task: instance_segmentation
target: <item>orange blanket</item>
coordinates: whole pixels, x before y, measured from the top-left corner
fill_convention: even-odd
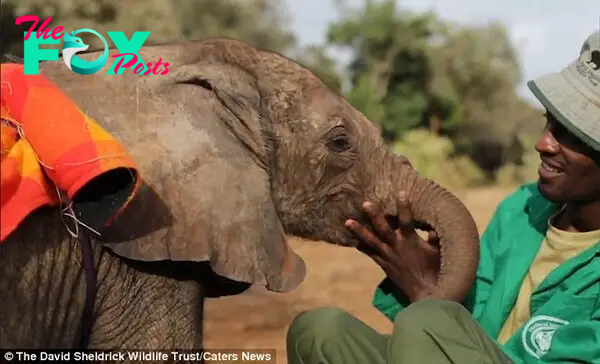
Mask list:
[[[0,219],[1,227],[0,242],[4,242],[7,236],[14,231],[26,216],[36,209],[44,205],[59,206],[65,195],[71,200],[76,199],[79,191],[93,180],[111,171],[126,171],[131,178],[125,198],[118,201],[116,208],[114,197],[106,209],[111,211],[102,218],[103,225],[108,224],[129,202],[137,191],[141,182],[136,166],[123,146],[93,120],[82,112],[56,85],[42,75],[24,75],[23,66],[18,64],[1,64],[0,68],[1,78],[0,110],[1,124],[1,152]],[[92,210],[102,206],[96,203]]]

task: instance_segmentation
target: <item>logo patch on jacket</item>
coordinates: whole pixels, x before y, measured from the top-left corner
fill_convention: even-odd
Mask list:
[[[523,329],[521,334],[522,344],[525,350],[531,355],[537,359],[539,359],[549,351],[555,331],[560,327],[568,324],[570,322],[550,316],[541,315],[532,317],[526,324]]]

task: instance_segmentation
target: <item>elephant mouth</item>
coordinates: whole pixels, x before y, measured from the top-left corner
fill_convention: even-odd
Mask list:
[[[435,231],[435,229],[430,225],[424,222],[413,220],[410,227],[418,231],[426,232]],[[401,227],[399,217],[394,215],[387,215],[386,213],[385,218],[388,224],[392,230],[397,230]]]
[[[347,229],[346,234],[342,239],[331,241],[331,243],[339,246],[356,248],[364,252],[368,252],[369,248],[356,234]],[[367,214],[360,214],[350,217],[350,218],[367,228],[375,237],[380,239],[377,229]],[[399,221],[397,216],[385,214],[385,219],[390,228],[395,232],[400,226]]]
[[[386,214],[385,217],[385,219],[388,224],[392,230],[397,230],[400,226],[400,224],[398,216]]]
[[[352,219],[364,226],[377,237],[381,238],[377,232],[378,230],[375,226],[369,215],[362,211],[361,205],[356,205],[355,208],[357,212],[346,218]],[[339,242],[335,242],[334,244],[343,246],[360,248],[365,245],[358,236],[348,230],[348,235]],[[429,232],[436,231],[430,224],[417,220],[413,220],[410,225],[420,236],[425,237]],[[401,226],[399,217],[394,210],[393,213],[384,213],[384,218],[389,228],[395,231],[399,230]]]
[[[378,230],[374,223],[367,214],[363,214],[360,218],[356,219],[359,223],[366,227],[373,233],[377,236],[377,232]],[[384,214],[384,218],[388,226],[394,231],[398,230],[400,228],[400,224],[398,216],[388,214]]]
[[[428,224],[421,222],[417,221],[413,221],[410,228],[414,229],[417,234],[423,238],[427,240],[428,238],[429,232],[435,232],[435,229]],[[390,228],[395,232],[401,227],[400,222],[398,216],[385,214],[385,219]],[[361,241],[357,238],[356,248],[360,251],[368,255],[380,254],[368,245]],[[371,224],[369,224],[369,228],[372,232],[376,231],[374,226]],[[381,241],[385,244],[391,244],[392,242]],[[431,240],[430,243],[434,243]],[[382,237],[377,237],[380,239]]]

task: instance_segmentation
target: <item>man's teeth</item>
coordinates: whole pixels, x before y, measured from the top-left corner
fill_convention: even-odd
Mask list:
[[[542,162],[542,164],[543,168],[551,172],[555,173],[559,173],[560,171],[558,169],[551,167],[547,164],[544,162]]]

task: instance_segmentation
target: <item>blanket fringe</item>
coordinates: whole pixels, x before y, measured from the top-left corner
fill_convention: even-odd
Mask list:
[[[98,236],[102,234],[81,221],[76,216],[73,207],[73,202],[69,200],[67,196],[59,188],[51,179],[45,179],[54,187],[57,196],[60,202],[61,214],[61,219],[65,228],[70,235],[75,238],[79,238],[79,226],[81,226],[92,232]],[[26,140],[23,126],[19,123],[13,120],[2,118],[2,122],[4,122],[9,126],[16,130],[19,138]],[[104,158],[99,157],[89,160],[76,163],[65,163],[60,166],[77,166],[95,162]],[[36,154],[35,157],[39,164],[50,170],[55,170],[57,169],[44,163]],[[74,232],[69,226],[64,217],[69,217],[74,223]],[[122,152],[121,154],[105,156],[106,159],[118,156],[126,155]]]
[[[79,239],[79,227],[80,225],[98,236],[101,236],[101,233],[79,220],[76,216],[73,207],[73,202],[67,199],[57,186],[53,183],[60,201],[61,209],[61,219],[64,226],[68,233],[73,237]],[[72,231],[64,217],[69,217],[74,223],[74,227],[75,231]]]

